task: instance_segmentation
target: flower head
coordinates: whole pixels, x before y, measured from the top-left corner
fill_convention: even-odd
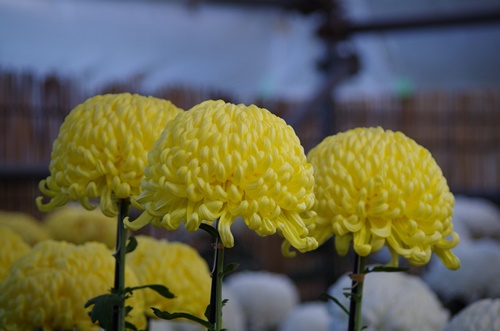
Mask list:
[[[385,131],[381,128],[357,128],[325,138],[321,143],[309,152],[308,159],[314,167],[316,203],[315,210],[318,215],[316,222],[311,228],[312,234],[322,243],[334,233],[337,251],[343,255],[347,253],[351,240],[357,254],[364,256],[379,250],[385,245],[389,248],[393,257],[391,264],[397,265],[397,256],[401,255],[415,265],[425,265],[429,260],[433,251],[449,269],[459,269],[460,262],[450,249],[456,246],[459,240],[458,235],[453,231],[452,218],[454,198],[440,169],[430,152],[400,132]]]
[[[150,237],[140,235],[136,237],[139,244],[136,249],[127,255],[127,263],[135,272],[141,284],[164,284],[175,295],[175,299],[166,299],[150,289],[144,290],[146,307],[152,307],[171,312],[185,312],[204,319],[204,314],[210,299],[210,289],[211,279],[208,265],[195,249],[186,244],[178,242],[169,242],[165,240],[160,240]],[[146,312],[151,317],[155,316],[149,308]]]
[[[0,225],[0,283],[6,278],[9,269],[13,262],[30,251],[31,248],[23,239],[18,233],[6,226]]]
[[[52,330],[71,330],[75,328],[80,331],[96,331],[100,328],[93,323],[88,315],[90,308],[84,308],[85,303],[90,299],[107,292],[113,282],[114,268],[114,260],[106,246],[100,243],[89,243],[79,246],[65,242],[48,240],[38,244],[27,254],[18,259],[12,266],[7,277],[4,282],[0,284],[0,324],[7,330],[31,330],[35,329]],[[126,303],[134,308],[126,319],[140,329],[146,326],[143,297],[141,291],[135,291]],[[125,268],[127,286],[138,286],[138,281],[131,269]]]
[[[42,241],[49,239],[51,237],[47,231],[37,219],[27,213],[10,211],[0,211],[0,225],[6,226],[13,230],[21,236],[25,242],[32,246]]]
[[[248,227],[261,236],[267,236],[279,232],[293,246],[302,251],[312,250],[318,246],[316,240],[308,236],[307,224],[310,210],[314,203],[312,167],[306,160],[301,144],[293,129],[280,118],[261,108],[254,106],[235,105],[218,101],[208,100],[181,114],[169,123],[149,155],[149,163],[145,169],[145,179],[142,186],[143,191],[136,201],[147,209],[136,221],[125,223],[132,229],[137,229],[149,223],[172,230],[177,228],[183,220],[188,231],[195,231],[203,221],[211,223],[219,218],[218,228],[224,245],[231,248],[235,241],[229,228],[237,216],[241,216]]]
[[[39,189],[51,199],[46,205],[39,196],[36,201],[38,208],[42,211],[47,212],[64,205],[70,200],[79,201],[86,209],[93,209],[88,199],[100,197],[100,206],[103,213],[111,217],[118,214],[115,199],[123,199],[140,194],[140,184],[143,177],[143,169],[147,160],[147,154],[169,120],[182,111],[169,101],[125,93],[113,95],[100,95],[89,99],[72,110],[60,128],[59,134],[54,143],[49,167],[51,175],[40,182]]]
[[[98,210],[88,210],[76,204],[72,204],[53,211],[45,217],[44,222],[45,227],[50,235],[52,239],[66,241],[77,244],[82,244],[91,241],[103,242],[110,249],[115,247],[116,239],[116,233],[117,219],[108,217],[104,215]]]

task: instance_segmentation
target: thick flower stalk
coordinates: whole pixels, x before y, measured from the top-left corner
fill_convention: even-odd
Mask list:
[[[156,317],[150,308],[154,307],[164,311],[189,313],[205,320],[204,314],[210,298],[210,287],[211,279],[208,265],[195,249],[186,244],[178,242],[169,242],[165,240],[160,240],[150,237],[140,235],[136,237],[138,244],[137,248],[126,256],[127,263],[135,272],[141,284],[164,284],[176,297],[172,299],[167,299],[150,289],[144,289],[146,314],[151,317]]]
[[[363,257],[381,249],[384,245],[388,247],[392,255],[391,265],[397,265],[399,255],[407,259],[413,264],[419,266],[428,263],[433,251],[447,268],[456,269],[460,266],[459,260],[450,250],[460,242],[458,236],[453,230],[452,219],[454,198],[440,169],[430,152],[402,133],[383,129],[379,128],[357,128],[325,138],[321,143],[309,152],[308,159],[314,167],[316,203],[315,210],[318,215],[315,224],[311,228],[311,233],[322,243],[334,233],[336,248],[341,255],[346,254],[352,241],[355,253]]]
[[[0,225],[0,283],[6,278],[10,267],[17,259],[29,252],[31,248],[23,239],[18,233],[6,226]]]
[[[83,244],[90,241],[95,241],[103,243],[110,249],[114,248],[116,244],[116,237],[117,219],[108,217],[104,215],[98,210],[94,210],[90,211],[76,204],[67,205],[48,214],[44,220],[44,225],[52,239],[66,241],[77,244]]]
[[[27,213],[10,211],[0,211],[0,226],[4,226],[8,227],[14,231],[22,237],[25,242],[32,246],[42,241],[49,239],[51,237],[47,231],[37,219]]]
[[[37,245],[27,254],[18,259],[12,266],[8,275],[4,282],[0,284],[0,324],[5,331],[22,331],[40,329],[47,331],[60,330],[99,331],[99,326],[93,324],[88,314],[90,308],[85,309],[84,305],[88,300],[109,290],[114,275],[114,260],[106,246],[100,243],[89,243],[79,246],[64,242],[48,240]],[[137,291],[125,302],[133,308],[127,320],[140,329],[144,329],[146,325],[143,297],[141,291]],[[138,281],[131,269],[126,269],[127,286],[138,286]]]
[[[209,224],[218,219],[218,229],[224,246],[233,247],[234,239],[230,227],[237,216],[241,216],[249,228],[264,237],[278,232],[293,246],[302,252],[317,248],[317,241],[308,235],[307,224],[311,222],[311,208],[314,203],[313,185],[314,181],[312,166],[307,162],[301,144],[293,129],[280,118],[261,108],[254,106],[235,105],[219,101],[208,100],[181,114],[168,123],[165,130],[149,154],[149,162],[145,169],[145,179],[142,186],[142,192],[136,200],[147,210],[134,222],[125,221],[128,227],[135,230],[149,223],[172,230],[178,228],[183,221],[187,230],[194,231],[205,221]]]
[[[88,199],[100,198],[100,208],[105,215],[112,217],[118,214],[117,199],[125,199],[140,194],[140,184],[143,177],[143,169],[147,161],[147,154],[162,131],[166,123],[182,111],[166,100],[125,93],[119,94],[100,95],[89,99],[72,110],[60,127],[59,134],[54,143],[49,167],[50,175],[47,179],[40,181],[39,189],[51,200],[45,205],[41,196],[36,199],[38,208],[45,213],[64,205],[70,200],[79,201],[86,209],[93,209]]]

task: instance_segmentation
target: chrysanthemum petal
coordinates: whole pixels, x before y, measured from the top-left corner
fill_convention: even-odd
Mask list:
[[[45,204],[42,197],[37,198],[36,203],[40,211],[47,212],[64,205],[70,200],[79,201],[88,209],[91,205],[87,203],[89,198],[101,197],[100,208],[106,216],[117,216],[116,199],[125,199],[140,194],[144,166],[146,163],[147,153],[161,133],[166,123],[182,111],[166,100],[124,93],[113,95],[100,95],[89,99],[72,110],[60,127],[59,134],[54,143],[49,167],[51,175],[39,185],[40,191],[51,199]]]
[[[230,227],[236,217],[241,216],[250,229],[263,236],[270,235],[278,231],[298,249],[304,251],[317,248],[317,241],[308,235],[307,226],[313,219],[299,221],[301,213],[310,210],[314,203],[313,187],[314,181],[312,166],[307,163],[302,147],[292,128],[281,119],[268,111],[254,106],[235,105],[219,101],[208,100],[181,114],[167,124],[165,130],[149,154],[141,194],[137,199],[150,216],[140,218],[141,225],[126,224],[135,230],[146,224],[144,220],[148,219],[154,225],[160,225],[172,229],[184,221],[186,229],[194,232],[203,221],[212,222],[219,218],[219,231],[224,245],[231,248],[235,243]]]
[[[394,253],[406,258],[415,265],[422,265],[428,262],[433,251],[442,258],[444,264],[450,268],[456,268],[458,260],[450,250],[458,244],[451,222],[454,198],[438,165],[427,150],[400,132],[394,132],[380,128],[357,128],[328,137],[309,152],[308,159],[315,168],[315,210],[318,215],[317,226],[310,226],[311,234],[322,242],[335,233],[337,250],[342,254],[346,254],[351,240],[357,254],[365,256],[380,249],[382,245],[387,245],[394,257],[391,263],[395,263]],[[324,225],[331,222],[331,228]],[[452,239],[446,239],[451,235]]]

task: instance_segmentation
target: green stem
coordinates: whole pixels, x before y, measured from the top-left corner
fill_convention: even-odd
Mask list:
[[[224,257],[224,247],[221,242],[219,237],[216,237],[214,244],[215,254],[214,261],[214,265],[212,273],[211,295],[210,302],[210,306],[209,321],[214,327],[214,331],[220,331],[222,328],[222,285],[223,279]],[[215,227],[217,230],[218,221],[215,221]]]
[[[362,326],[362,320],[361,316],[362,312],[362,300],[363,286],[364,282],[362,278],[364,275],[365,262],[366,264],[365,257],[360,256],[356,253],[354,253],[354,260],[353,275],[361,278],[361,280],[353,279],[352,283],[350,301],[349,318],[348,331],[360,331]]]
[[[123,219],[128,215],[129,201],[128,199],[120,199],[118,202],[118,208],[119,210],[117,223],[116,252],[114,253],[115,261],[114,289],[115,293],[122,293],[125,286],[125,256],[126,252],[127,230],[124,225]],[[125,331],[125,307],[124,300],[119,307],[115,307],[113,311],[112,328],[113,331]]]

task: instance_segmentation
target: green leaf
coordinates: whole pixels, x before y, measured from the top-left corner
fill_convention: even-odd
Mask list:
[[[137,327],[133,324],[129,322],[125,321],[125,328],[128,329],[129,329],[133,331],[138,331]]]
[[[349,310],[336,298],[325,293],[324,296],[328,299],[333,301],[338,306],[348,315],[349,315]]]
[[[230,299],[225,299],[223,300],[222,301],[222,306],[224,307],[227,303],[229,300]]]
[[[170,320],[181,318],[185,318],[195,322],[201,325],[205,328],[209,330],[214,330],[214,326],[210,323],[209,322],[188,313],[170,313],[166,311],[162,311],[154,307],[150,309],[152,309],[155,315],[156,316],[161,319]]]
[[[205,223],[201,223],[199,227],[201,229],[207,232],[211,235],[216,238],[220,238],[219,234],[217,230],[211,226]]]
[[[93,323],[98,322],[99,326],[105,330],[110,331],[112,328],[112,313],[115,307],[119,307],[124,303],[124,299],[118,295],[114,294],[104,294],[93,298],[87,301],[84,306],[86,308],[93,305],[92,310],[88,313]]]
[[[229,273],[233,271],[237,268],[238,268],[239,264],[237,263],[231,263],[227,265],[223,268],[222,277],[224,277]]]
[[[126,252],[125,254],[129,253],[135,250],[138,244],[137,239],[136,240],[135,236],[130,236],[126,248]]]
[[[210,317],[209,318],[210,314],[210,304],[208,305],[207,306],[205,310],[204,315],[207,319],[207,321]]]
[[[128,306],[126,306],[125,309],[125,316],[129,316],[128,315],[133,308],[134,307]]]
[[[125,288],[125,292],[127,292],[131,293],[135,290],[147,288],[149,288],[155,291],[159,294],[166,298],[170,299],[175,298],[175,296],[166,286],[159,284],[151,284],[149,285],[145,285],[133,287],[129,287]]]
[[[386,266],[376,266],[371,269],[367,268],[366,268],[363,273],[366,274],[372,272],[404,272],[409,270],[409,268],[390,267]]]

